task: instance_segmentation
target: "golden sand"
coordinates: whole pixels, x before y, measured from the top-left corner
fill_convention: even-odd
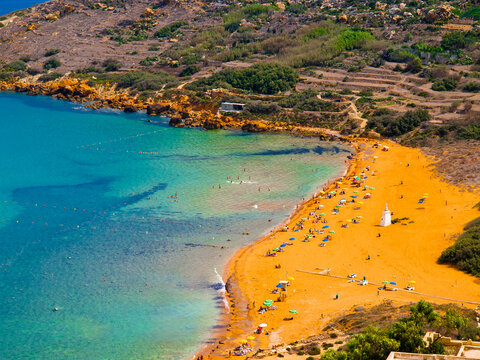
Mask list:
[[[330,199],[311,200],[291,219],[288,232],[278,231],[239,251],[230,262],[226,270],[233,283],[234,310],[227,318],[229,329],[220,337],[221,343],[207,358],[223,358],[247,336],[256,336],[249,344],[255,349],[265,349],[277,344],[283,344],[320,333],[332,318],[350,311],[357,306],[371,306],[388,299],[403,303],[413,302],[423,299],[437,303],[453,302],[442,298],[456,299],[463,306],[476,307],[466,301],[480,303],[480,280],[448,266],[436,264],[437,259],[443,250],[454,243],[453,235],[459,234],[466,223],[480,215],[479,211],[472,206],[479,202],[478,193],[467,192],[443,181],[433,174],[432,160],[428,159],[418,150],[389,143],[389,151],[371,148],[373,143],[363,143],[363,148],[352,163],[349,172],[359,174],[367,165],[371,169],[365,173],[368,189],[354,187],[345,179],[336,191],[347,188],[345,195],[337,195]],[[359,281],[365,276],[368,281],[380,284],[384,281],[395,282],[398,289],[404,289],[412,279],[417,292],[433,296],[418,295],[404,291],[379,291],[377,286],[362,286],[344,279],[307,273],[302,271],[327,273],[323,269],[329,269],[330,275],[346,276],[355,272]],[[410,219],[385,227],[378,227],[386,202],[393,213],[392,219],[406,217]],[[279,295],[270,293],[281,280],[287,280],[287,276],[294,277],[287,289],[286,302],[276,302]],[[273,299],[278,309],[260,314],[256,311],[265,299]],[[323,235],[317,235],[308,242],[302,242],[309,229],[320,229],[326,225],[330,226]],[[341,207],[338,216],[331,213],[342,197],[350,201],[353,196],[358,196],[355,202]],[[293,243],[275,257],[265,257],[267,251],[278,247],[283,243]],[[255,335],[254,331],[260,323],[267,323],[268,334]],[[317,215],[323,212],[328,223],[313,223],[312,211]],[[292,228],[302,218],[309,218],[304,224],[304,230],[293,232]],[[362,216],[358,224],[350,223],[348,229],[340,226],[356,216]],[[324,247],[319,246],[326,235],[333,236]],[[362,199],[368,191],[372,194],[371,199]],[[419,204],[418,199],[426,197],[424,204]],[[298,314],[291,314],[288,310],[297,310]],[[293,320],[283,320],[293,316]],[[321,204],[323,208],[315,210]]]

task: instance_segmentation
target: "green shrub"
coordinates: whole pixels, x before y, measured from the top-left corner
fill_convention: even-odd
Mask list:
[[[476,82],[470,82],[463,86],[463,91],[470,92],[475,92],[475,93],[480,91],[480,83]]]
[[[51,69],[57,68],[61,66],[61,61],[56,58],[51,58],[45,62],[43,66],[46,71],[47,69],[47,71]]]
[[[20,60],[15,60],[4,66],[4,69],[8,71],[25,71],[27,67],[26,63],[24,61]]]
[[[305,111],[338,111],[338,107],[334,103],[327,101],[322,100],[317,97],[318,93],[314,90],[309,89],[301,92],[294,92],[288,96],[279,101],[279,105],[284,108],[292,108],[296,110]]]
[[[268,13],[276,9],[272,6],[265,6],[261,4],[250,4],[239,8],[235,8],[224,16],[223,22],[225,30],[232,33],[236,31],[239,27],[242,19],[251,19],[259,17],[267,17]]]
[[[200,69],[198,66],[194,65],[188,65],[180,72],[179,76],[182,77],[189,76],[194,74],[200,71]]]
[[[154,57],[147,57],[141,60],[140,60],[139,64],[143,66],[152,66],[157,60],[158,62],[158,57],[156,56],[152,56]]]
[[[142,71],[131,71],[123,74],[115,73],[106,73],[97,75],[97,81],[102,82],[112,82],[117,84],[119,88],[132,88],[140,91],[159,90],[166,86],[173,85],[178,81],[173,76],[161,71],[150,72]]]
[[[312,347],[308,352],[309,355],[319,355],[321,352],[320,348],[316,347]]]
[[[106,59],[102,64],[106,72],[116,71],[120,69],[122,65],[118,60],[112,59]]]
[[[423,67],[422,64],[421,60],[417,57],[414,57],[408,62],[404,70],[406,72],[417,73],[421,71]]]
[[[404,63],[408,62],[413,59],[415,55],[404,50],[400,49],[389,49],[385,51],[384,51],[381,56],[384,60],[392,62],[400,63]]]
[[[361,48],[368,40],[373,40],[376,38],[372,34],[368,32],[363,30],[351,29],[346,29],[341,32],[336,44],[341,51],[348,51]]]
[[[429,121],[430,117],[428,111],[420,109],[407,111],[404,115],[395,117],[393,112],[387,109],[378,109],[368,121],[367,126],[368,129],[374,129],[382,135],[389,137],[394,137],[402,135],[413,130],[423,122]]]
[[[432,85],[432,90],[437,91],[452,91],[456,89],[458,83],[455,79],[447,78],[435,81]]]
[[[480,20],[480,7],[478,6],[475,6],[471,7],[465,11],[459,16],[462,18],[468,18],[476,21]]]
[[[42,82],[46,82],[55,80],[63,76],[62,74],[55,72],[50,72],[52,73],[45,74],[41,76],[40,76],[38,80]]]
[[[297,72],[292,68],[274,64],[261,64],[243,69],[226,69],[214,74],[207,78],[201,79],[187,85],[187,89],[196,90],[207,89],[221,82],[226,83],[235,88],[263,94],[274,94],[280,91],[284,91],[293,87],[298,81],[299,77]]]
[[[281,109],[279,105],[277,103],[260,101],[252,101],[247,103],[246,108],[245,110],[253,114],[266,114],[264,115],[272,114],[279,111]]]
[[[55,55],[61,52],[60,51],[59,49],[50,49],[46,50],[46,51],[44,56],[47,57]]]
[[[171,24],[163,27],[158,30],[154,33],[154,37],[159,38],[167,38],[173,36],[176,31],[182,27],[188,25],[188,22],[184,21],[178,21]]]
[[[458,239],[455,244],[443,251],[438,261],[440,264],[449,264],[454,265],[461,270],[474,275],[480,277],[480,253],[480,226],[474,226],[461,235]]]
[[[460,31],[456,30],[458,31],[453,31],[445,34],[442,39],[441,41],[441,45],[444,49],[449,50],[453,50],[462,49],[466,47],[467,43],[467,38],[464,32]]]

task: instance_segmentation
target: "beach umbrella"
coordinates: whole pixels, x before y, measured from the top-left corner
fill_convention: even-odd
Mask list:
[[[321,216],[325,216],[325,213],[320,213],[319,215]]]
[[[349,219],[347,219],[347,220],[345,221],[349,223],[353,221]]]
[[[283,288],[283,285],[281,284],[277,284],[276,287],[279,288]]]
[[[337,193],[334,191],[331,191],[328,193],[332,195],[335,194]]]
[[[347,191],[345,190],[349,190],[346,188],[342,188],[342,190]]]
[[[307,234],[306,237],[312,237],[315,235],[311,234]]]
[[[363,204],[361,205],[365,204],[361,201],[356,202],[359,204]]]
[[[417,282],[413,280],[410,281],[411,284],[415,284]]]
[[[267,327],[267,324],[265,323],[261,323],[258,327],[265,328],[263,327]]]
[[[279,251],[281,249],[277,248],[274,248],[271,250],[275,251]]]
[[[309,219],[305,218],[301,218],[302,221],[307,221]]]
[[[350,196],[355,199],[359,197],[357,196]]]
[[[253,340],[256,338],[253,336],[249,336],[248,335],[247,340]]]
[[[286,247],[288,245],[284,244],[281,244],[280,247]]]
[[[321,196],[319,196],[315,199],[323,199],[323,197]]]
[[[278,282],[281,284],[288,284],[288,281],[286,280],[282,280]]]
[[[325,238],[321,241],[325,242],[329,241],[328,238]]]
[[[383,284],[388,284],[391,282],[387,281],[382,281]]]
[[[337,207],[343,207],[343,205],[339,204],[337,205],[335,206]]]
[[[323,208],[324,206],[325,205],[322,204],[318,205],[318,207]]]
[[[335,233],[335,231],[334,230],[330,230],[329,233]]]
[[[323,226],[322,229],[325,229],[330,227],[327,225]]]
[[[353,193],[357,193],[360,192],[356,190],[354,191],[353,192]]]
[[[289,312],[294,314],[299,313],[297,312],[299,311],[295,310],[291,309],[293,310],[289,310]]]
[[[241,344],[245,344],[249,342],[248,341],[243,339],[239,341]]]
[[[318,192],[321,194],[325,194],[325,191],[322,190]]]
[[[425,196],[429,196],[429,194],[427,193],[422,194]]]
[[[290,276],[286,278],[289,280],[293,281],[296,279],[294,277]]]
[[[356,216],[357,219],[362,219],[364,217],[360,216]]]
[[[375,190],[375,188],[374,187],[370,187],[370,190]]]
[[[292,238],[289,238],[289,240],[293,240],[292,241],[296,239],[294,237],[290,237]]]
[[[398,285],[394,282],[390,282],[391,285]]]

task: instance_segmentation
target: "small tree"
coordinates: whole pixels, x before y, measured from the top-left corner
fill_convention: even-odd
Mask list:
[[[423,68],[421,61],[418,57],[416,57],[411,60],[408,63],[405,68],[405,72],[417,73],[421,71]]]
[[[390,352],[398,350],[401,344],[397,340],[389,338],[388,334],[384,331],[374,326],[369,326],[363,331],[352,338],[347,345],[348,353],[348,360],[382,360],[386,359]]]
[[[60,67],[62,65],[60,61],[56,58],[51,58],[45,62],[43,66],[46,71],[47,69],[47,71],[51,69]]]

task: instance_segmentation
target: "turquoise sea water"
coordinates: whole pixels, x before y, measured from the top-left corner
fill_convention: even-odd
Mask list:
[[[4,15],[16,10],[27,8],[40,3],[45,2],[44,0],[0,0],[0,16]]]
[[[340,145],[282,135],[246,134],[235,132],[169,128],[166,119],[137,114],[126,114],[110,111],[89,111],[76,104],[40,97],[0,93],[0,263],[0,359],[177,359],[186,357],[207,340],[219,314],[218,292],[213,285],[218,282],[214,268],[220,273],[223,265],[237,248],[254,240],[285,219],[302,197],[312,193],[319,184],[341,172],[348,150]]]

